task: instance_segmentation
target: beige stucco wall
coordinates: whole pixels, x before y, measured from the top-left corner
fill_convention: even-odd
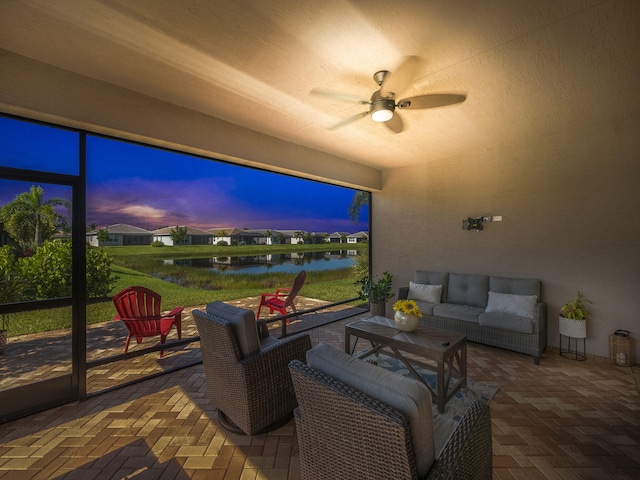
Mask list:
[[[608,335],[620,328],[631,331],[636,340],[636,362],[640,357],[640,225],[637,219],[640,208],[640,134],[640,117],[602,124],[573,137],[523,139],[521,145],[488,149],[472,156],[431,163],[425,158],[424,166],[387,171],[383,176],[383,191],[373,195],[373,223],[372,227],[374,270],[379,273],[387,269],[395,275],[394,286],[406,285],[416,269],[540,278],[543,285],[543,300],[549,304],[549,345],[558,346],[558,309],[579,290],[593,301],[588,327],[587,353],[608,357]],[[462,230],[462,219],[484,215],[503,215],[503,221],[490,223],[480,232]]]

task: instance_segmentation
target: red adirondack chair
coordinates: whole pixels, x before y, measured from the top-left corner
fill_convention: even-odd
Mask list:
[[[260,303],[257,314],[257,319],[259,319],[261,310],[263,306],[268,308],[270,314],[277,310],[283,316],[288,314],[287,308],[291,308],[293,313],[297,313],[296,307],[294,301],[296,297],[306,280],[306,271],[302,270],[296,277],[292,287],[288,287],[278,288],[275,293],[262,293]]]
[[[184,307],[177,307],[167,314],[161,314],[161,296],[148,288],[139,286],[134,286],[123,289],[113,297],[113,302],[118,313],[113,320],[122,320],[129,331],[123,352],[127,353],[131,338],[135,337],[138,344],[146,337],[160,336],[160,343],[164,344],[171,329],[175,324],[179,339],[181,339],[181,315]],[[162,349],[160,357],[165,353]]]

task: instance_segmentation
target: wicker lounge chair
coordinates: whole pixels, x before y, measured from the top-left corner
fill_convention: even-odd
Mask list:
[[[436,479],[479,480],[492,478],[492,452],[491,423],[489,406],[481,402],[473,402],[457,426],[450,418],[445,420],[453,423],[449,430],[437,427],[439,419],[434,416],[432,438],[424,438],[431,452],[426,462],[416,452],[425,446],[416,444],[416,432],[411,430],[418,409],[415,401],[404,402],[412,413],[408,415],[393,407],[299,361],[292,361],[290,367],[299,404],[294,413],[300,454],[301,475],[303,480],[370,479]],[[402,395],[395,395],[401,403],[405,401],[403,390]],[[423,410],[419,422],[424,423],[425,415]],[[374,365],[366,365],[381,370]]]
[[[269,336],[264,324],[259,335],[254,312],[219,302],[214,302],[206,306],[207,312],[193,310],[193,316],[199,332],[208,396],[218,408],[218,418],[223,427],[231,432],[252,435],[276,428],[290,420],[297,403],[287,364],[294,359],[304,360],[306,351],[311,348],[309,335],[299,335],[280,340]]]

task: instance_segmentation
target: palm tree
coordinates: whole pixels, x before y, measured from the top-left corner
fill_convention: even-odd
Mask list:
[[[357,191],[354,196],[348,210],[349,217],[354,222],[352,223],[357,224],[359,217],[361,211],[363,207],[369,205],[370,193],[365,191]]]
[[[1,210],[0,215],[5,224],[5,228],[10,235],[24,247],[32,243],[34,247],[38,247],[43,241],[51,238],[57,229],[62,228],[68,224],[66,218],[55,211],[55,206],[62,206],[70,210],[71,206],[70,202],[61,198],[52,198],[44,201],[44,189],[40,186],[31,186],[30,190],[16,196],[14,200],[4,205]]]

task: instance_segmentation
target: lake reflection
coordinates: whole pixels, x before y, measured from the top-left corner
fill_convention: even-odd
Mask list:
[[[233,274],[241,273],[246,274],[258,274],[272,272],[296,273],[303,269],[307,271],[322,271],[349,268],[354,265],[357,250],[344,250],[329,252],[313,252],[244,256],[222,256],[206,258],[176,259],[169,259],[162,261],[167,264],[206,269],[222,273]]]

